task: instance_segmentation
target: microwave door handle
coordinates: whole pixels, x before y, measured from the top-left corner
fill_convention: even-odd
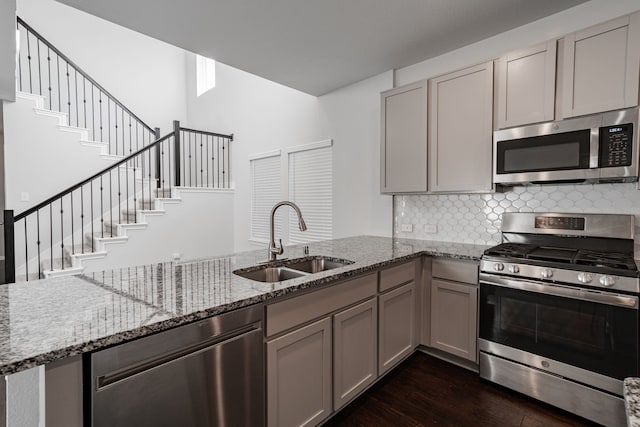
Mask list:
[[[627,308],[638,309],[638,297],[603,292],[593,291],[585,289],[553,284],[547,284],[522,280],[514,280],[503,278],[493,277],[487,278],[485,274],[480,276],[480,285],[485,284],[544,294],[603,304]]]
[[[599,127],[592,127],[590,133],[590,149],[589,168],[591,169],[598,168],[599,164]]]

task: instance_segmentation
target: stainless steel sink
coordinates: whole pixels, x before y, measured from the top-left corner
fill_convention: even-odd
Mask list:
[[[249,267],[233,271],[234,274],[252,280],[262,282],[278,282],[308,275],[345,266],[354,263],[352,261],[322,256],[310,256],[307,257],[288,260],[283,260],[263,265]]]
[[[288,268],[306,272],[310,274],[333,269],[342,267],[354,263],[350,261],[346,262],[345,260],[337,260],[326,257],[316,257],[316,258],[299,261],[293,260],[286,264]]]
[[[256,270],[242,271],[244,270],[237,270],[232,273],[248,279],[261,282],[277,282],[304,276],[305,273],[287,268],[283,267],[268,267],[267,267]]]

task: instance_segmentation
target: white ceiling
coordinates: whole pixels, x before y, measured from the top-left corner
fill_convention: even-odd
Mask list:
[[[587,0],[196,0],[57,0],[63,3],[187,50],[207,56],[226,64],[313,95],[321,95],[350,84],[392,69],[402,68],[536,20],[582,3]]]

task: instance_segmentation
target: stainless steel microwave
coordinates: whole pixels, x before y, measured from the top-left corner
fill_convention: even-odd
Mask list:
[[[632,182],[638,180],[638,107],[563,120],[501,130],[494,132],[494,183],[504,185],[512,185],[552,183],[615,182]]]

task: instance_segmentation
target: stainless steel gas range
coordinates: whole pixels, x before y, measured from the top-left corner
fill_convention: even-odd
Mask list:
[[[626,425],[622,396],[622,382],[625,377],[639,375],[639,310],[640,279],[633,252],[634,217],[630,215],[535,213],[504,213],[502,220],[502,244],[486,250],[481,260],[480,274],[479,329],[480,373],[482,377],[605,425]]]

